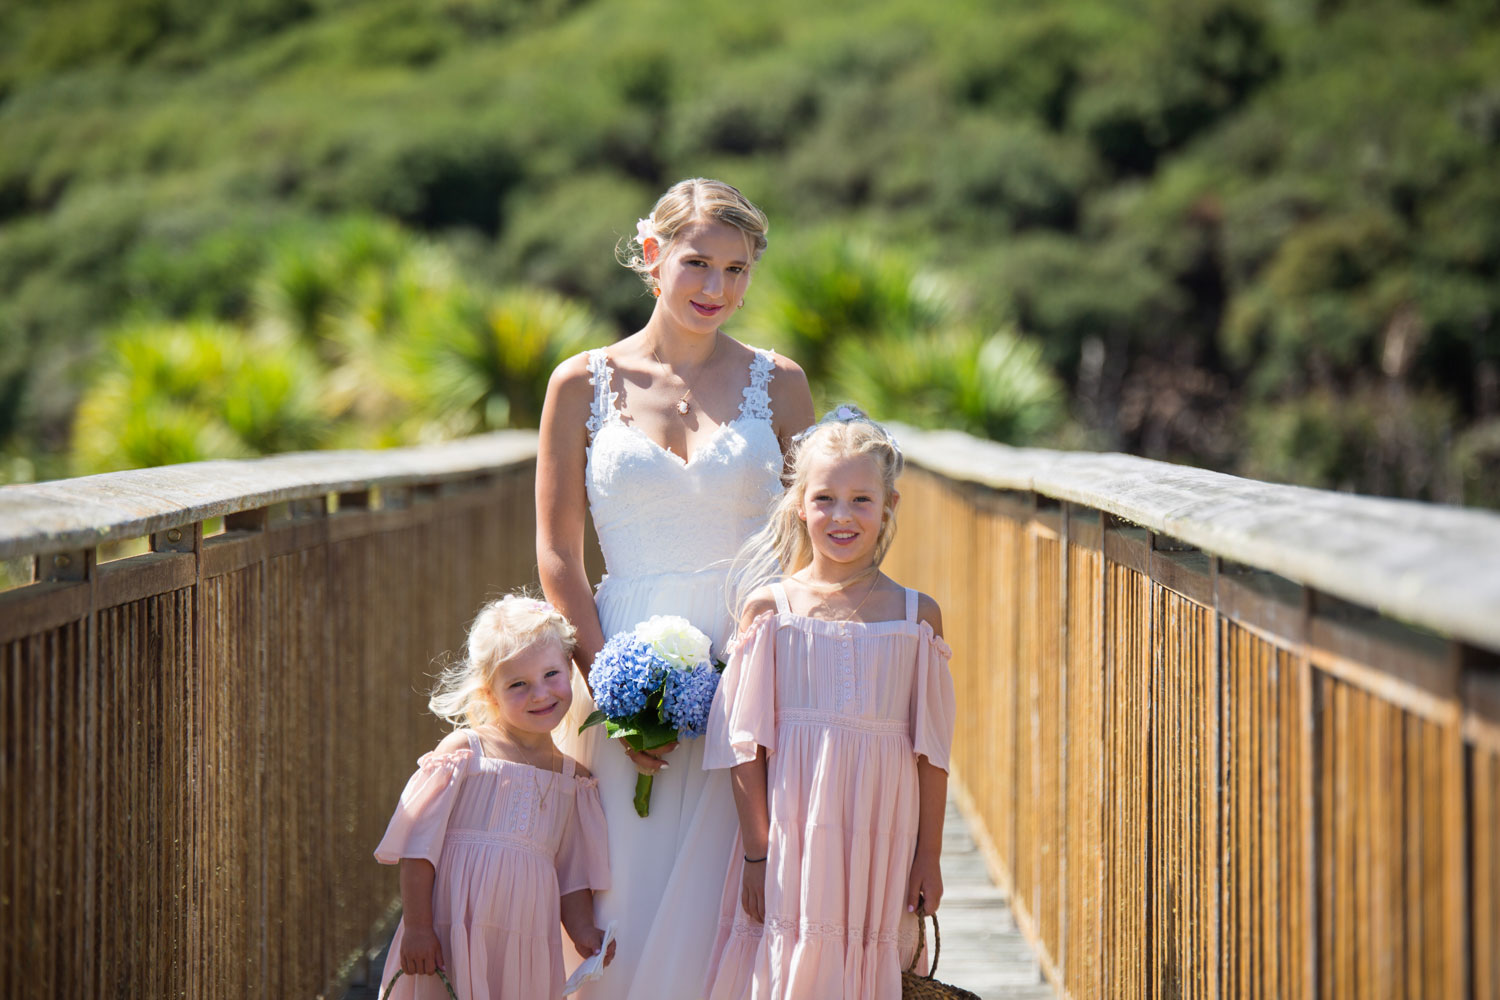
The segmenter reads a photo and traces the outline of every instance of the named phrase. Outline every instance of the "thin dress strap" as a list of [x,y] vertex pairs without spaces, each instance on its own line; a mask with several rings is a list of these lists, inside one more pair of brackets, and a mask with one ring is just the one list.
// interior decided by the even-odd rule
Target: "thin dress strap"
[[912,623],[917,623],[918,594],[913,588],[905,588],[906,608],[906,621]]
[[482,744],[476,733],[471,729],[465,730],[468,743],[471,750],[476,757],[481,758],[485,757]]
[[739,412],[741,418],[761,419],[769,422],[774,418],[768,388],[775,371],[773,351],[753,348],[753,355],[750,366],[750,382],[743,391]]
[[777,606],[778,612],[785,614],[791,613],[787,596],[782,582],[773,582],[771,587]]
[[618,393],[612,390],[613,373],[604,348],[597,348],[587,353],[590,382],[594,389],[587,429],[590,441],[607,424],[616,416],[615,406]]
[[573,778],[576,768],[576,761],[569,755],[563,753],[563,766],[562,775],[566,778]]

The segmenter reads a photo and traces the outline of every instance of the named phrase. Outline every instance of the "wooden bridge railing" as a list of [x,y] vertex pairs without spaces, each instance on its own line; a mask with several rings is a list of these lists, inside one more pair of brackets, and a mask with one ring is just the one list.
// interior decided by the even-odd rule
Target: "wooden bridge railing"
[[960,696],[955,775],[967,807],[980,822],[989,858],[1052,982],[1072,997],[1500,997],[1500,534],[1500,515],[1277,486],[1133,458],[1010,449],[956,435],[906,432],[902,438],[916,467],[903,481],[902,520],[890,570],[934,594],[944,607]]
[[[462,648],[464,625],[486,595],[529,581],[534,571],[534,435],[516,433],[406,451],[293,455],[248,462],[212,462],[0,489],[0,559],[33,559],[37,582],[0,594],[0,994],[6,998],[311,998],[335,988],[341,965],[367,941],[396,893],[394,877],[371,859],[401,781],[440,730],[421,710],[434,655]],[[148,536],[150,552],[100,564],[116,542]],[[203,538],[205,520],[223,518],[224,532]]]
[[[902,524],[890,568],[943,602],[961,698],[955,772],[994,865],[1053,980],[1073,996],[1500,996],[1500,516],[1278,487],[1125,457],[1017,451],[958,436],[909,433]],[[0,997],[308,997],[326,993],[387,911],[395,879],[369,860],[400,782],[438,733],[420,698],[435,654],[461,647],[463,624],[484,596],[532,578],[534,437],[518,433],[398,452],[319,454],[191,465],[0,489],[0,560],[31,559],[37,580],[0,596]],[[150,552],[101,563],[121,540],[145,537]],[[226,530],[204,538],[204,523],[220,517]]]

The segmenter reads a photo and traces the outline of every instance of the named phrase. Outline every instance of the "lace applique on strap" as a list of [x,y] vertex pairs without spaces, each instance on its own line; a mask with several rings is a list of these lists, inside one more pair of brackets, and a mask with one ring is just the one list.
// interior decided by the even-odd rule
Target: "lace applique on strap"
[[608,423],[613,419],[616,413],[616,401],[618,393],[612,390],[613,372],[604,349],[600,348],[588,352],[589,382],[595,388],[591,406],[591,414],[586,426],[590,441]]
[[774,373],[774,351],[755,349],[750,368],[750,383],[744,390],[739,412],[741,417],[770,421],[773,416],[768,388]]

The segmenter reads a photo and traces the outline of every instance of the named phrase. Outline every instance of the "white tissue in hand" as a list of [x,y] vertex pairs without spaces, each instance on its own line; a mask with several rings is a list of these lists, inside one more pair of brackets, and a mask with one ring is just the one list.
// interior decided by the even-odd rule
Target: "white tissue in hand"
[[614,936],[615,922],[610,922],[605,928],[601,945],[599,951],[579,965],[565,983],[563,991],[564,995],[572,994],[584,984],[601,978],[605,971],[604,960]]

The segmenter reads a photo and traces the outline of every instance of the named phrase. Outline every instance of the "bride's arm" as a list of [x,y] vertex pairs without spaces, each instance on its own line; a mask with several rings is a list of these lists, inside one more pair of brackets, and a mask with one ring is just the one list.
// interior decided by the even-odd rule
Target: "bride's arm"
[[776,374],[771,383],[770,392],[775,429],[783,454],[787,452],[792,437],[812,424],[816,418],[807,378],[802,369],[791,359],[778,355],[775,360]]
[[541,416],[535,490],[537,521],[536,548],[539,575],[545,596],[577,628],[576,662],[585,677],[604,639],[584,564],[584,535],[587,500],[585,481],[587,429],[593,391],[589,378],[585,354],[562,362],[551,375]]

